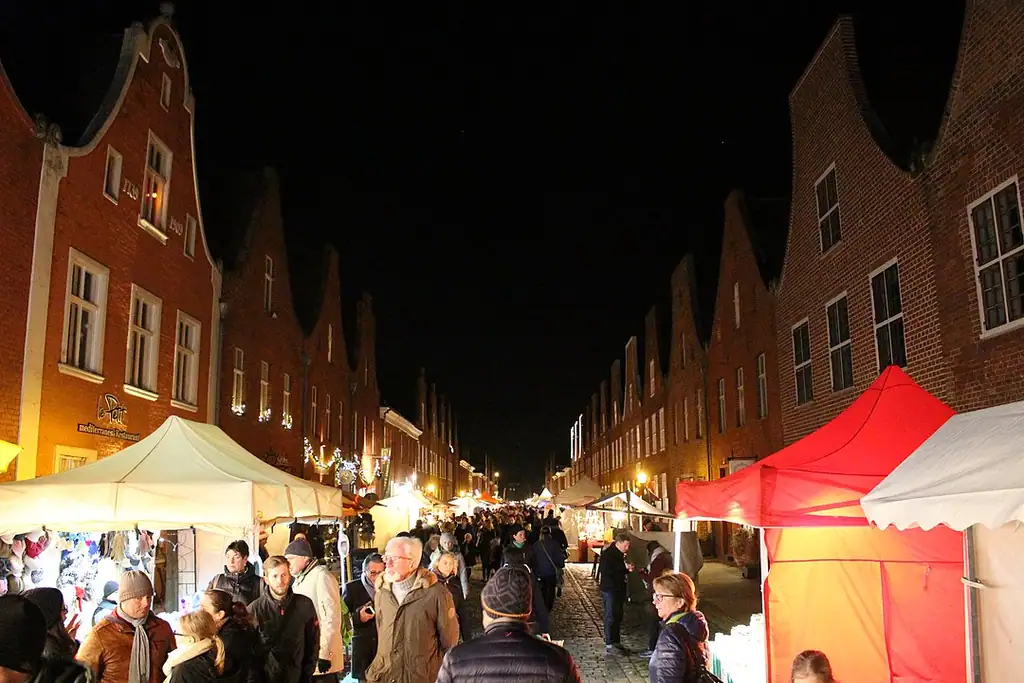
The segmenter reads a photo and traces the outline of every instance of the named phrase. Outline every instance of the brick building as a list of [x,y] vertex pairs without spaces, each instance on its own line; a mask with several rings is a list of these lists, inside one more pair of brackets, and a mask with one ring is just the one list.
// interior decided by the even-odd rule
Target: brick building
[[356,315],[356,333],[357,337],[356,358],[351,381],[352,424],[355,453],[360,459],[360,480],[357,492],[361,495],[373,494],[384,495],[389,475],[390,459],[384,459],[384,420],[380,420],[380,395],[377,381],[376,346],[376,324],[370,295],[364,292],[357,304]]
[[652,306],[645,319],[643,387],[641,401],[643,420],[643,450],[637,467],[649,478],[642,495],[658,508],[668,511],[673,480],[669,470],[668,444],[672,437],[667,424],[668,416],[668,388],[663,370],[667,364],[661,357],[659,345],[659,331],[656,309]]
[[[3,369],[0,373],[0,394],[4,399],[0,414],[0,440],[11,445],[0,450],[0,482],[13,480],[17,466],[14,459],[19,438],[24,360],[27,352],[24,335],[26,329],[35,231],[44,146],[40,138],[46,131],[45,123],[37,127],[26,113],[0,65],[0,149],[4,150],[0,170],[0,204],[3,208],[4,219],[0,232],[3,248],[0,253],[5,282],[4,295],[0,304],[0,337],[3,341]],[[55,189],[56,183],[51,179],[46,186]],[[29,465],[27,456],[21,466]]]
[[76,147],[60,145],[52,134],[46,141],[47,169],[38,195],[44,199],[37,212],[32,268],[38,274],[29,293],[19,437],[23,452],[19,457],[18,478],[28,478],[76,467],[119,450],[150,433],[171,414],[207,422],[214,418],[216,377],[210,365],[220,341],[216,314],[221,279],[207,249],[193,165],[193,100],[180,38],[164,17],[144,28],[136,24],[125,32],[119,64],[106,98]]
[[[427,383],[426,370],[422,369],[418,381],[418,419],[417,426],[422,432],[416,470],[418,474],[414,484],[436,498],[446,501],[457,495],[457,472],[461,458],[450,406],[446,404],[443,396],[438,396],[436,385]],[[478,482],[473,478],[472,483]]]
[[[243,225],[241,245],[230,258],[226,258],[221,313],[223,348],[220,364],[221,379],[218,400],[218,421],[225,432],[248,450],[280,468],[298,476],[303,472],[303,400],[305,381],[303,358],[305,336],[295,310],[281,210],[279,181],[275,172],[269,169],[252,179],[254,186],[250,192],[236,191]],[[230,231],[229,217],[222,218],[223,228]]]
[[[380,410],[380,418],[384,424],[383,443],[390,460],[390,480],[392,484],[411,480],[414,474],[418,475],[416,468],[416,463],[419,451],[419,442],[422,432],[415,424],[391,408],[383,407]],[[393,486],[388,490],[383,492],[382,496],[386,497],[394,493]]]

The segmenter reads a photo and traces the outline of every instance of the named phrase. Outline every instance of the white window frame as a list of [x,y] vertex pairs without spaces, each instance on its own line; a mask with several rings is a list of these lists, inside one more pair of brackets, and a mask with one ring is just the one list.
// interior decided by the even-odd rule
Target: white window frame
[[[128,332],[126,340],[126,358],[124,384],[123,388],[126,393],[149,400],[157,400],[161,318],[162,320],[162,300],[150,292],[132,283],[128,314]],[[151,328],[147,329],[134,324],[134,312],[137,301],[150,306]],[[148,338],[148,355],[138,359],[133,355],[133,339]],[[137,374],[134,381],[133,374]]]
[[[70,247],[67,273],[61,351],[58,367],[61,373],[72,376],[97,384],[103,383],[103,360],[108,288],[109,282],[109,269],[76,249]],[[92,314],[94,332],[87,335],[84,367],[77,365],[77,355],[69,363],[69,350],[68,346],[70,319],[73,306],[79,310],[86,309]],[[93,276],[96,294],[96,301],[86,301],[71,293],[75,265]],[[75,335],[76,340],[81,339],[81,333]],[[82,320],[80,314],[76,320]]]
[[[791,326],[790,337],[791,354],[793,359],[794,375],[794,398],[797,405],[803,405],[814,401],[813,386],[813,353],[810,343],[811,338],[809,324],[809,318],[806,317]],[[796,361],[796,346],[793,342],[793,333],[799,328],[806,325],[808,329],[808,359],[798,364]],[[810,366],[810,394],[806,401],[802,402],[799,399],[799,386],[798,375],[806,366]]]
[[269,313],[273,313],[273,289],[276,275],[274,259],[269,254],[265,254],[264,269],[263,298],[263,304],[264,312]]
[[763,352],[758,355],[756,362],[758,385],[758,419],[763,419],[767,417],[768,413],[768,395],[766,365],[766,354]]
[[[163,244],[167,243],[168,237],[164,228],[167,222],[167,218],[173,161],[173,154],[168,146],[159,139],[153,132],[149,131],[143,174],[143,183],[138,222],[139,226],[156,238]],[[163,168],[157,169],[150,168],[150,149],[156,146],[162,154]],[[159,189],[151,212],[147,211],[149,195],[153,192],[152,182],[158,188],[162,188],[162,198]]]
[[[975,209],[986,202],[993,202],[996,195],[1011,185],[1016,185],[1018,214],[1024,223],[1024,212],[1021,205],[1020,187],[1016,174],[1000,184],[980,198],[967,206],[968,223],[971,242],[979,318],[980,338],[984,339],[1011,331],[1024,326],[1024,316],[1011,321],[1009,315],[1005,271],[1001,266],[1008,258],[1024,250],[1024,245],[1015,248],[1007,253],[1003,254],[998,232],[998,224],[995,224],[997,256],[995,260],[989,261],[983,266],[978,266],[978,247],[973,214]],[[998,262],[1000,266],[1000,278],[1002,290],[1003,310],[1006,322],[990,329],[986,328],[984,298],[980,278],[981,271],[991,267]],[[993,208],[993,219],[998,220],[994,206]]]
[[271,405],[270,368],[268,361],[260,361],[260,388],[259,405],[258,422],[269,422],[272,412]]
[[655,392],[655,363],[653,359],[649,361],[649,373],[650,385],[649,396],[654,398]]
[[[839,195],[838,185],[838,174],[836,168],[834,161],[819,177],[815,182],[813,188],[817,233],[819,240],[820,255],[825,255],[842,242],[842,214],[839,215],[839,237],[826,249],[821,236],[821,224],[824,219],[830,218],[833,212],[838,212],[841,202]],[[818,205],[818,188],[821,183],[825,182],[829,175],[835,173],[836,201],[835,205],[831,207],[823,214],[820,213],[820,208]]]
[[651,417],[646,417],[644,423],[644,432],[645,436],[644,447],[644,457],[648,456],[652,453],[651,446]]
[[727,430],[727,405],[725,383],[725,378],[719,378],[717,384],[717,396],[719,423],[719,433],[725,434]]
[[233,371],[232,396],[231,409],[235,414],[240,415],[244,414],[246,408],[245,401],[245,379],[244,350],[236,346],[234,348]]
[[65,471],[70,471],[67,469],[61,469],[60,465],[63,458],[73,459],[81,461],[76,468],[96,462],[98,458],[98,452],[93,449],[82,448],[57,444],[54,448],[53,474],[58,474]]
[[309,419],[309,434],[310,438],[314,438],[317,434],[318,418],[318,389],[316,385],[312,385],[311,389]]
[[740,285],[738,281],[734,283],[733,292],[734,326],[735,329],[740,329],[741,319]]
[[665,411],[664,407],[660,407],[657,414],[658,415],[659,437],[659,452],[664,451],[666,447],[666,430],[664,417]]
[[690,434],[689,425],[690,421],[689,416],[689,404],[688,397],[683,397],[683,438],[684,442],[689,442],[690,438]]
[[108,144],[104,175],[103,195],[115,205],[119,203],[119,198],[123,165],[123,156],[115,149]]
[[282,390],[282,426],[286,429],[291,429],[293,422],[293,418],[291,408],[291,377],[289,373],[283,373]]
[[339,404],[337,417],[338,423],[338,433],[337,445],[340,447],[344,439],[345,432],[344,427],[344,401],[339,401]]
[[333,324],[328,323],[327,346],[327,357],[328,363],[333,363],[333,344],[334,340],[333,335]]
[[325,396],[324,421],[323,419],[322,431],[325,431],[326,435],[327,436],[321,439],[328,442],[332,442],[332,435],[333,423],[331,418],[332,404],[332,399],[331,394],[327,393]]
[[[198,381],[201,349],[202,325],[198,320],[178,309],[176,318],[175,331],[175,349],[171,406],[193,412],[198,411]],[[181,331],[182,327],[189,327],[193,329],[191,334],[194,348],[182,345],[182,338]],[[188,367],[183,371],[181,367],[183,362]]]
[[193,259],[195,255],[196,239],[197,241],[198,224],[197,219],[191,215],[186,214],[185,229],[183,244],[183,252],[186,257]]
[[[909,366],[909,350],[906,344],[906,332],[903,300],[902,293],[903,281],[898,258],[893,258],[870,273],[868,277],[869,293],[871,301],[871,317],[875,348],[876,369],[879,375],[883,369],[880,364],[880,350],[878,346],[878,330],[884,327],[888,327],[894,322],[902,319],[904,323],[903,333],[904,345],[904,352]],[[885,281],[884,274],[891,266],[896,266],[899,278],[900,312],[887,318],[880,323],[875,322],[875,307],[873,281],[876,277],[882,276],[884,285]],[[890,359],[892,356],[891,327],[889,331],[890,345]]]
[[745,377],[744,368],[741,366],[736,369],[737,412],[737,427],[743,427],[746,423],[745,388]]
[[165,111],[169,111],[171,99],[172,86],[172,82],[169,76],[165,73],[162,74],[160,97],[160,105]]
[[[833,392],[840,392],[854,387],[855,383],[853,375],[852,360],[852,329],[850,309],[850,304],[848,293],[844,291],[826,303],[825,307],[826,317],[826,338],[829,350],[830,385]],[[849,338],[843,342],[842,340],[836,345],[832,344],[828,314],[829,309],[846,298],[847,310],[847,326],[849,330]],[[844,347],[850,347],[851,363],[851,370],[850,385],[837,388],[834,382],[833,352],[839,352],[839,357],[841,360]]]

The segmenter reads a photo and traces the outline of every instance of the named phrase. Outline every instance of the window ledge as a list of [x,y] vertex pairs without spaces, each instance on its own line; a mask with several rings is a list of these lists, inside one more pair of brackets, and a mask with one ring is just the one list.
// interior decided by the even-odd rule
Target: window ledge
[[163,244],[166,244],[168,240],[168,236],[162,230],[140,216],[137,223],[142,229],[154,237]]
[[58,363],[58,370],[63,374],[74,377],[96,384],[101,384],[106,380],[103,376],[93,372],[75,367],[64,363]]
[[159,399],[159,395],[157,393],[125,383],[123,386],[123,390],[128,394],[136,397],[151,401],[155,401]]
[[119,205],[119,198],[111,195],[104,191],[103,196],[108,200],[115,205]]
[[172,399],[170,402],[171,407],[189,412],[194,413],[198,412],[198,406],[193,404]]
[[979,339],[983,341],[998,337],[1021,328],[1024,327],[1024,318],[1019,318],[1017,320],[1003,324],[990,330],[986,330],[982,332]]

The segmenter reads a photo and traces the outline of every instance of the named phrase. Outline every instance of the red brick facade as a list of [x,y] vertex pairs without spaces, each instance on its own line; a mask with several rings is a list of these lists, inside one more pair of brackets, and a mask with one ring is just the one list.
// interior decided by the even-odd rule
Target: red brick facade
[[[4,276],[4,295],[0,301],[0,341],[3,347],[0,375],[0,395],[17,399],[5,400],[0,410],[0,439],[16,445],[19,441],[20,405],[25,352],[24,331],[27,323],[28,305],[38,195],[44,146],[36,133],[33,123],[24,110],[0,65],[0,149],[4,150],[0,164],[0,204],[3,208],[3,220],[0,226],[0,241],[3,245],[0,255]],[[0,455],[0,482],[14,479],[16,466],[15,461],[8,463]]]

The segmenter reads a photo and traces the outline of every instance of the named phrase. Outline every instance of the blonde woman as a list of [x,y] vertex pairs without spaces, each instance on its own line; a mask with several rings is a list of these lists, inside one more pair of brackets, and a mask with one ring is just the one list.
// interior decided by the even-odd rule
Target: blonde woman
[[440,582],[446,586],[451,594],[456,609],[456,613],[460,628],[460,635],[463,642],[471,639],[469,615],[467,611],[468,604],[460,581],[458,581],[459,565],[458,557],[454,553],[443,550],[432,564],[432,570]]
[[814,650],[807,650],[797,655],[793,662],[791,673],[791,683],[837,683],[834,678],[829,660],[823,652]]
[[225,663],[225,646],[218,633],[219,629],[216,620],[207,611],[200,610],[183,615],[180,622],[181,631],[192,641],[170,653],[162,671],[168,678],[168,683],[200,683],[215,680],[224,673]]
[[687,574],[669,571],[653,580],[653,602],[663,626],[649,664],[650,683],[667,683],[688,680],[707,666],[706,643],[709,633],[707,623],[703,614],[696,610],[697,598],[693,582]]

